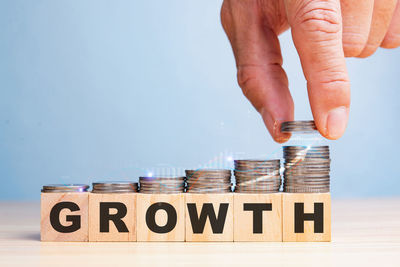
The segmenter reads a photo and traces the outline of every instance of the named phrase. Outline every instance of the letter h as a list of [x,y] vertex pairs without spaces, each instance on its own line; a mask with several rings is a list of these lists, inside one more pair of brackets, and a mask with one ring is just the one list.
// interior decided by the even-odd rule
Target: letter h
[[314,221],[314,233],[323,233],[323,229],[324,227],[323,222],[324,214],[323,203],[314,203],[314,213],[304,213],[304,203],[295,203],[295,233],[304,233],[304,221]]

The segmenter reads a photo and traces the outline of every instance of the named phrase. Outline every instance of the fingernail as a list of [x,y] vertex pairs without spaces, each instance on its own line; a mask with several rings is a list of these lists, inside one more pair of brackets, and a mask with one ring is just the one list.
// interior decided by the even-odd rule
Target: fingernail
[[282,120],[277,119],[273,118],[271,114],[269,112],[263,111],[264,112],[260,112],[263,118],[265,123],[271,134],[274,140],[279,143],[283,143],[289,140],[291,136],[291,134],[287,133],[281,133],[280,128],[281,122]]
[[291,136],[291,134],[289,133],[285,133],[281,132],[281,126],[282,120],[279,120],[275,121],[274,125],[275,141],[279,143],[283,143],[289,140]]
[[347,125],[348,115],[348,108],[347,108],[343,106],[333,109],[328,112],[326,130],[327,128],[327,134],[328,138],[333,139],[337,139],[341,137],[344,133]]

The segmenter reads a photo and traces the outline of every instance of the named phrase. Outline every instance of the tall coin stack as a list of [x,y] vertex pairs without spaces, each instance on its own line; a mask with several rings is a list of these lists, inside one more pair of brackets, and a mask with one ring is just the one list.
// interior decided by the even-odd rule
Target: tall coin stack
[[[284,165],[284,184],[283,188],[285,192],[298,193],[324,193],[330,191],[330,161],[331,163],[329,146],[320,146],[307,145],[303,146],[283,146],[283,156],[285,160]],[[281,132],[287,132],[294,133],[298,132],[303,133],[316,133],[315,123],[312,121],[297,121],[295,122],[288,122],[282,123]]]
[[172,194],[175,193],[183,193],[185,188],[185,177],[141,177],[139,178],[140,188],[140,193],[151,193],[149,194],[158,193]]
[[231,181],[231,170],[221,169],[200,169],[196,170],[186,170],[187,186],[187,193],[225,193],[232,192],[231,187],[232,186]]
[[281,184],[280,167],[280,160],[234,160],[235,168],[234,172],[236,181],[235,192],[242,193],[270,193],[279,192]]

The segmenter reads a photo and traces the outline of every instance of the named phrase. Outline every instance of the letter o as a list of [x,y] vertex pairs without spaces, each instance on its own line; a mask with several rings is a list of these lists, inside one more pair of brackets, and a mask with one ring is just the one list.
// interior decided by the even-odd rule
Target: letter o
[[[164,202],[158,202],[153,204],[147,209],[146,214],[146,223],[148,228],[152,231],[156,233],[163,234],[167,233],[173,230],[175,227],[177,223],[177,213],[175,209],[171,204]],[[157,211],[162,210],[166,211],[167,215],[167,221],[165,225],[161,226],[157,225],[156,221],[155,220],[155,216],[157,212]]]

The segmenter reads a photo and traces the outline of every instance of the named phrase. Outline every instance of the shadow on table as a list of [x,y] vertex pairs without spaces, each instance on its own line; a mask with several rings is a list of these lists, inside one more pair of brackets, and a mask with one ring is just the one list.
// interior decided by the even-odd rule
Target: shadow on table
[[36,241],[40,241],[40,233],[36,233],[37,232],[33,233],[29,233],[23,234],[19,236],[19,239],[25,240]]

